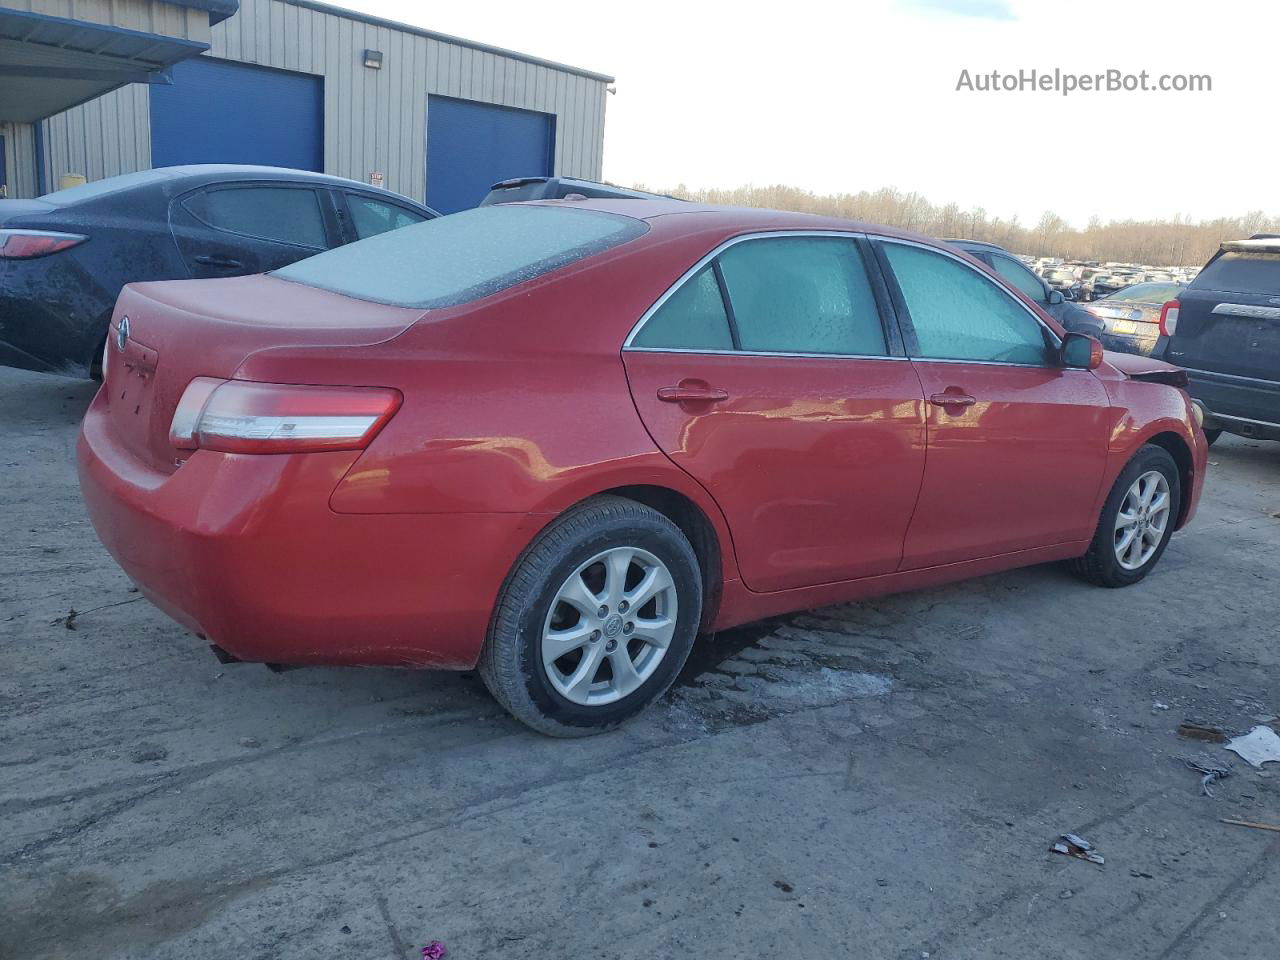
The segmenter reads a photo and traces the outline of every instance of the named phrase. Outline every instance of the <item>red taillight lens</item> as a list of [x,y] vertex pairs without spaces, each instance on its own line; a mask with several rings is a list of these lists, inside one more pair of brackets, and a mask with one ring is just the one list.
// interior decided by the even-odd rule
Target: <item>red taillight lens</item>
[[88,238],[82,235],[46,231],[28,230],[0,230],[0,259],[30,259],[44,256],[65,250],[85,242]]
[[1180,305],[1179,300],[1173,300],[1165,303],[1162,308],[1159,323],[1160,335],[1168,337],[1176,334]]
[[363,449],[398,409],[402,400],[400,392],[388,388],[309,386],[198,378],[189,385],[177,407],[169,434],[172,444],[179,449],[202,449],[234,453],[290,453]]

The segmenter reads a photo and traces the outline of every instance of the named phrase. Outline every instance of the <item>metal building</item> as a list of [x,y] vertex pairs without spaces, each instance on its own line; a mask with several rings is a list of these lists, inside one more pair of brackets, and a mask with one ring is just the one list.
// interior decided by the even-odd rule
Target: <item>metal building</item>
[[[0,177],[11,197],[32,197],[80,177],[92,180],[156,166],[195,162],[259,163],[312,169],[381,185],[449,212],[476,204],[493,181],[526,174],[600,178],[606,94],[611,77],[306,0],[99,0],[0,0]],[[55,79],[65,87],[37,103],[17,89],[48,89]],[[102,5],[100,14],[85,16],[94,3]]]

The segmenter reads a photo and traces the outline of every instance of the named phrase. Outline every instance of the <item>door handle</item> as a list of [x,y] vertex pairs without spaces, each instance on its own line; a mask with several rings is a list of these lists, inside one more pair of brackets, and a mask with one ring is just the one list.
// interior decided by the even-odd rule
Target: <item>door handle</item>
[[942,393],[931,395],[929,399],[932,404],[940,406],[962,406],[966,407],[975,405],[977,401],[973,396],[955,393]]
[[657,390],[657,396],[659,400],[672,403],[695,402],[715,402],[727,400],[730,395],[725,390],[704,385],[684,383],[679,385],[663,387]]
[[198,255],[194,257],[195,262],[205,265],[230,269],[237,269],[242,267],[241,261],[231,258],[214,255]]

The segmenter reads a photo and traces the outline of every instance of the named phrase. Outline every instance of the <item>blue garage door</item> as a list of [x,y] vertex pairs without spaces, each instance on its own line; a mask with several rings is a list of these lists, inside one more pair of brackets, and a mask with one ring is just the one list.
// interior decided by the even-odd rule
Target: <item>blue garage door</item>
[[477,206],[494,182],[515,177],[552,175],[555,137],[554,115],[439,96],[429,96],[427,110],[427,204],[445,214]]
[[172,71],[173,84],[150,86],[152,159],[153,167],[192,163],[231,163],[271,165],[317,171],[323,170],[323,89],[321,77],[199,57],[174,64]]

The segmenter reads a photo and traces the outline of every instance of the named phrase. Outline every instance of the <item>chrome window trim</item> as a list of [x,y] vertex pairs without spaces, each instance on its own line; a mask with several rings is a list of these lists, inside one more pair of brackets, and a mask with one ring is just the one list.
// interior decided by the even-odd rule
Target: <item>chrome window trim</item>
[[786,352],[687,348],[670,348],[640,346],[623,348],[631,352],[686,354],[717,356],[741,356],[787,358],[802,358],[909,361],[911,358],[904,356],[880,355],[863,355],[820,353]]
[[[995,277],[955,254],[936,246],[906,239],[876,235],[872,235],[871,239],[883,243],[891,243],[918,248],[950,259],[968,269],[993,286],[1031,317],[1040,328],[1047,333],[1057,348],[1061,348],[1062,338],[1005,286],[1001,277]],[[1002,361],[969,360],[961,358],[939,358],[919,356],[911,359],[932,362],[976,363],[992,365],[1016,366],[1043,369],[1053,369],[1052,365],[1013,363]]]
[[[780,230],[743,234],[724,241],[700,259],[682,275],[647,309],[633,326],[622,346],[622,351],[784,357],[829,357],[849,359],[908,359],[889,356],[889,337],[884,328],[884,317],[876,313],[886,340],[886,353],[882,355],[846,355],[823,353],[798,353],[761,351],[744,349],[732,351],[640,346],[633,345],[633,341],[647,322],[681,287],[724,251],[742,242],[759,239],[799,237],[833,237],[855,241],[869,236],[863,231],[802,230]],[[870,266],[863,262],[864,271]]]

